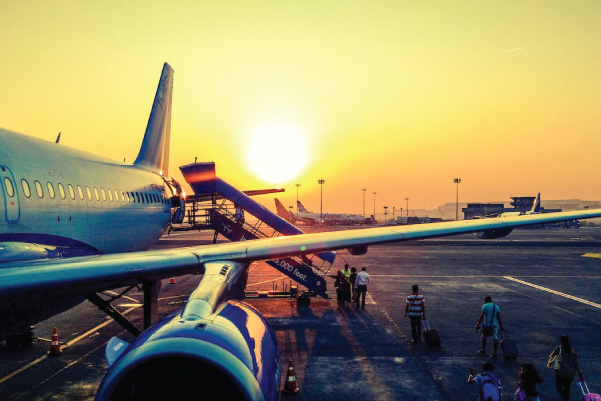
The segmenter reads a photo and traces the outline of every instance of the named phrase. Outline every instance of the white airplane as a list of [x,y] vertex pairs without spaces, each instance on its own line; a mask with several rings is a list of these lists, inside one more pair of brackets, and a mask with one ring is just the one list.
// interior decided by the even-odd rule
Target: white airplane
[[[242,302],[249,265],[254,262],[345,249],[355,255],[366,254],[369,245],[489,230],[502,230],[525,225],[600,217],[601,209],[407,226],[399,226],[309,234],[153,251],[146,250],[164,233],[180,204],[181,192],[176,182],[166,179],[169,150],[173,69],[165,63],[139,154],[132,166],[112,161],[52,142],[48,142],[0,129],[0,312],[0,338],[19,342],[19,334],[27,331],[30,325],[69,308],[88,298],[134,334],[138,330],[97,294],[101,291],[142,284],[144,291],[145,330],[130,344],[114,337],[107,346],[106,353],[109,368],[96,394],[96,400],[157,399],[184,399],[212,388],[224,399],[277,400],[281,371],[279,350],[275,334],[265,319],[253,308]],[[156,323],[156,305],[159,279],[191,273],[204,273],[203,279],[190,296],[183,310]]]
[[[540,192],[534,200],[531,210],[524,212],[516,211],[504,212],[495,217],[490,218],[503,218],[537,214],[541,214],[540,209]],[[512,232],[513,228],[505,228],[500,230],[488,230],[480,232],[474,233],[478,238],[487,239],[492,239],[504,237],[508,235]]]
[[364,222],[363,215],[351,214],[322,213],[324,214],[310,212],[304,207],[300,201],[297,201],[298,213],[295,214],[287,210],[279,200],[280,199],[275,198],[276,209],[278,216],[279,216],[291,222],[295,222],[299,221],[309,225],[322,224],[326,225],[347,224],[360,224]]

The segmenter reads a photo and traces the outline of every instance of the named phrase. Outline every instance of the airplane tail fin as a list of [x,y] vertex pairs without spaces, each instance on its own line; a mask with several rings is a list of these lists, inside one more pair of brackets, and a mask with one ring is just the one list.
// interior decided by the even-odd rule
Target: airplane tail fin
[[287,210],[281,202],[276,198],[274,198],[277,212],[278,216],[287,219],[291,217],[291,212]]
[[538,194],[534,201],[533,200],[533,205],[531,211],[533,213],[539,213],[540,209],[540,193],[538,193]]
[[297,204],[299,212],[308,213],[310,213],[302,204],[300,201],[297,201]]
[[162,172],[163,176],[168,176],[169,154],[171,119],[173,80],[173,69],[165,62],[162,72],[146,129],[143,141],[138,155],[134,163],[134,165],[143,167],[156,172]]

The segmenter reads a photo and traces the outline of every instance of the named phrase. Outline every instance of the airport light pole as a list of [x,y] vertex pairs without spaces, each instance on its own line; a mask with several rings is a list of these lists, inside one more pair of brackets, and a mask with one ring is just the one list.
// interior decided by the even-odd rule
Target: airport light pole
[[366,188],[362,188],[361,190],[362,190],[364,194],[363,197],[363,217],[365,221],[365,200]]
[[378,193],[374,191],[374,192],[371,193],[374,195],[374,211],[373,215],[374,221],[376,220],[375,217],[376,213],[375,202],[375,195]]
[[295,184],[297,192],[297,198],[296,196],[297,204],[297,218],[299,214],[298,202],[299,198],[298,194],[299,188],[302,185],[297,183],[298,184]]
[[393,206],[392,210],[393,208],[393,221],[395,218],[395,207]]
[[387,212],[388,206],[383,206],[384,212],[384,223],[388,222],[387,221]]
[[323,217],[322,209],[323,201],[323,184],[325,184],[325,180],[324,179],[320,179],[319,178],[318,183],[321,187],[321,191],[320,208],[320,219],[324,218]]
[[407,198],[409,197],[405,198],[406,202],[406,214],[408,218],[409,209],[408,206],[408,202],[409,198]]
[[458,221],[458,188],[460,181],[461,183],[461,178],[454,178],[454,183],[456,183],[456,221]]

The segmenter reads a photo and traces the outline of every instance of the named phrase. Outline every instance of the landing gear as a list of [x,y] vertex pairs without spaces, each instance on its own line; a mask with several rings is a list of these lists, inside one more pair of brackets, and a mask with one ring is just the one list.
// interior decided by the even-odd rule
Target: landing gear
[[300,306],[309,306],[311,302],[311,300],[309,296],[305,293],[303,293],[297,297],[297,305]]

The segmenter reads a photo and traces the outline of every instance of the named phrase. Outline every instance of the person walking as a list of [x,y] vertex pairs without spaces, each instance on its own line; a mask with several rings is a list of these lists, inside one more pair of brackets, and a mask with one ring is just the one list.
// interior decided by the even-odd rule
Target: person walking
[[543,382],[543,380],[533,365],[529,363],[523,363],[520,368],[518,387],[515,400],[521,399],[525,401],[540,401],[539,394],[537,390],[537,384]]
[[356,308],[359,308],[360,302],[361,297],[361,309],[365,309],[365,299],[367,291],[367,286],[370,282],[370,276],[366,271],[366,267],[362,267],[361,272],[357,276],[356,283],[355,281],[356,297],[355,304]]
[[483,373],[474,376],[473,370],[470,369],[470,375],[468,376],[467,383],[470,384],[478,383],[478,401],[499,401],[501,396],[500,390],[501,384],[498,378],[493,373],[494,368],[493,364],[489,362],[485,362],[482,366]]
[[491,358],[497,358],[498,341],[498,328],[503,329],[499,306],[494,304],[490,296],[486,296],[484,300],[484,304],[481,309],[481,314],[475,326],[477,330],[482,321],[482,329],[481,348],[477,353],[484,355],[486,354],[486,345],[487,337],[493,337],[493,353],[491,354]]
[[418,289],[418,285],[414,284],[412,287],[412,293],[406,298],[406,304],[405,317],[409,317],[411,325],[412,335],[412,343],[421,343],[421,321],[426,319],[425,314],[425,298],[423,294],[419,294]]
[[353,305],[356,299],[356,293],[355,286],[357,275],[357,269],[354,267],[351,268],[351,273],[349,277],[349,281],[351,286],[352,293],[352,297],[351,299],[353,303]]
[[568,401],[570,398],[570,386],[577,372],[581,380],[583,379],[583,373],[579,365],[576,351],[571,345],[569,337],[563,334],[560,338],[560,345],[555,348],[549,356],[549,361],[547,366],[555,370],[555,381],[558,392],[564,401]]

